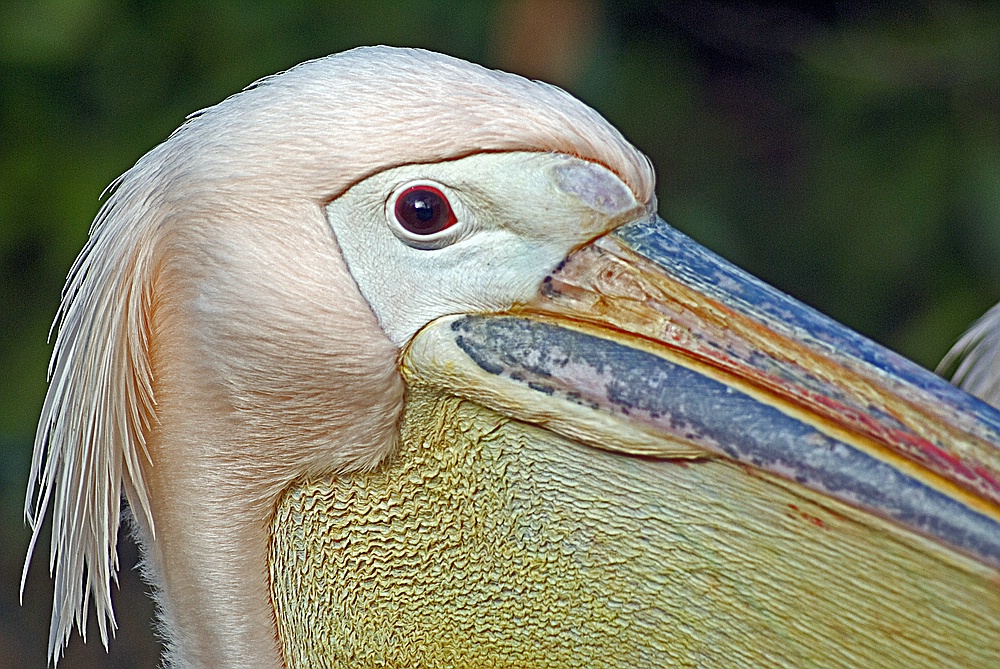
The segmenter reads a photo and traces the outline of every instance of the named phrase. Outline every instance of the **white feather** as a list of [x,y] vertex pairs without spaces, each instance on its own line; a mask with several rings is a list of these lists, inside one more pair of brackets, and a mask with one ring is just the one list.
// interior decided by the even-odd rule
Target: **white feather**
[[[128,224],[135,205],[127,188],[109,198],[94,222],[87,244],[72,268],[57,318],[59,330],[49,368],[50,386],[43,405],[33,453],[25,512],[33,532],[21,582],[22,594],[28,566],[50,503],[53,508],[50,566],[55,588],[48,652],[53,661],[68,639],[74,622],[84,635],[88,600],[92,597],[103,644],[116,629],[109,586],[117,571],[116,547],[122,481],[135,493],[131,502],[152,529],[148,495],[140,470],[140,458],[147,458],[144,436],[153,418],[155,405],[147,351],[149,265],[147,231]],[[133,183],[146,166],[141,163],[113,184]]]
[[958,363],[952,379],[955,384],[986,402],[1000,408],[1000,303],[991,308],[968,329],[942,360],[938,367],[939,373],[950,368]]

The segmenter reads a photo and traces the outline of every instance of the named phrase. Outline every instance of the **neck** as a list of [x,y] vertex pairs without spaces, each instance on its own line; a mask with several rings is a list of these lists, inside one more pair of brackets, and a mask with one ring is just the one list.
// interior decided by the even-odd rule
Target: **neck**
[[[386,457],[395,445],[403,385],[396,369],[396,347],[386,338],[322,236],[322,228],[301,228],[300,240],[284,229],[280,243],[295,245],[300,263],[294,268],[268,265],[267,256],[255,250],[269,247],[267,240],[254,240],[252,229],[228,231],[227,240],[238,239],[240,243],[185,245],[182,253],[167,254],[153,288],[150,357],[156,403],[154,424],[147,437],[151,464],[144,467],[154,529],[140,525],[147,571],[156,588],[168,667],[275,669],[283,666],[278,649],[267,571],[268,527],[279,496],[294,480],[307,476],[371,468]],[[243,276],[237,286],[229,277]]]
[[156,463],[149,478],[156,538],[142,531],[146,575],[155,587],[166,666],[177,669],[245,667],[249,669],[275,669],[284,666],[279,655],[266,571],[267,525],[273,506],[272,495],[246,484],[245,477],[229,475],[214,461],[229,448],[220,430],[214,443],[199,443],[161,429],[153,441],[151,453]]

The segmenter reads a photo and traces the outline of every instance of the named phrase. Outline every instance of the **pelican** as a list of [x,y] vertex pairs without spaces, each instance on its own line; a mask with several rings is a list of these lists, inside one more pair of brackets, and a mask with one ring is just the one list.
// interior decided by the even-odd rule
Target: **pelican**
[[675,231],[657,217],[652,164],[597,113],[558,88],[425,51],[376,46],[303,63],[195,114],[116,181],[68,278],[32,463],[25,513],[33,530],[28,562],[49,509],[53,517],[50,565],[55,584],[48,655],[54,663],[93,603],[104,645],[115,629],[111,598],[121,495],[125,495],[157,605],[166,666],[179,668],[425,666],[1000,667],[1000,414],[962,391],[749,276]]
[[937,371],[944,372],[954,367],[953,382],[973,395],[994,406],[1000,406],[1000,303],[991,308],[964,333],[942,360]]

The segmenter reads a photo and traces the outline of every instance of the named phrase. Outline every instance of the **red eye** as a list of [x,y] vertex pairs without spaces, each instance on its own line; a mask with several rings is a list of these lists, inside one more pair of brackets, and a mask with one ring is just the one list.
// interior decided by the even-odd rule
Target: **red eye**
[[425,185],[418,185],[407,189],[398,196],[395,205],[395,215],[398,222],[406,231],[416,235],[431,235],[454,225],[457,220],[446,197],[436,188]]

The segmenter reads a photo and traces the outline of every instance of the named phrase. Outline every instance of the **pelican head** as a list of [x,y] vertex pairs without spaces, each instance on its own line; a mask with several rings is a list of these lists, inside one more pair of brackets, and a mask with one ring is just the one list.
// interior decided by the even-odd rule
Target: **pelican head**
[[[117,180],[68,279],[35,448],[26,511],[36,539],[50,506],[55,587],[49,654],[54,662],[93,601],[104,643],[114,629],[111,595],[121,494],[126,496],[157,605],[167,664],[173,667],[276,667],[499,662],[661,664],[703,658],[728,645],[728,663],[808,660],[829,609],[857,603],[856,621],[842,623],[847,637],[864,640],[847,660],[887,654],[977,662],[1000,656],[996,571],[1000,564],[1000,416],[985,405],[744,274],[667,227],[656,215],[651,163],[595,112],[558,88],[425,51],[379,47],[354,50],[299,65],[197,113]],[[869,626],[885,601],[891,627],[925,603],[950,622],[927,621],[910,646]],[[787,638],[783,651],[756,642],[768,635]],[[715,614],[733,634],[725,643],[710,622]]]

